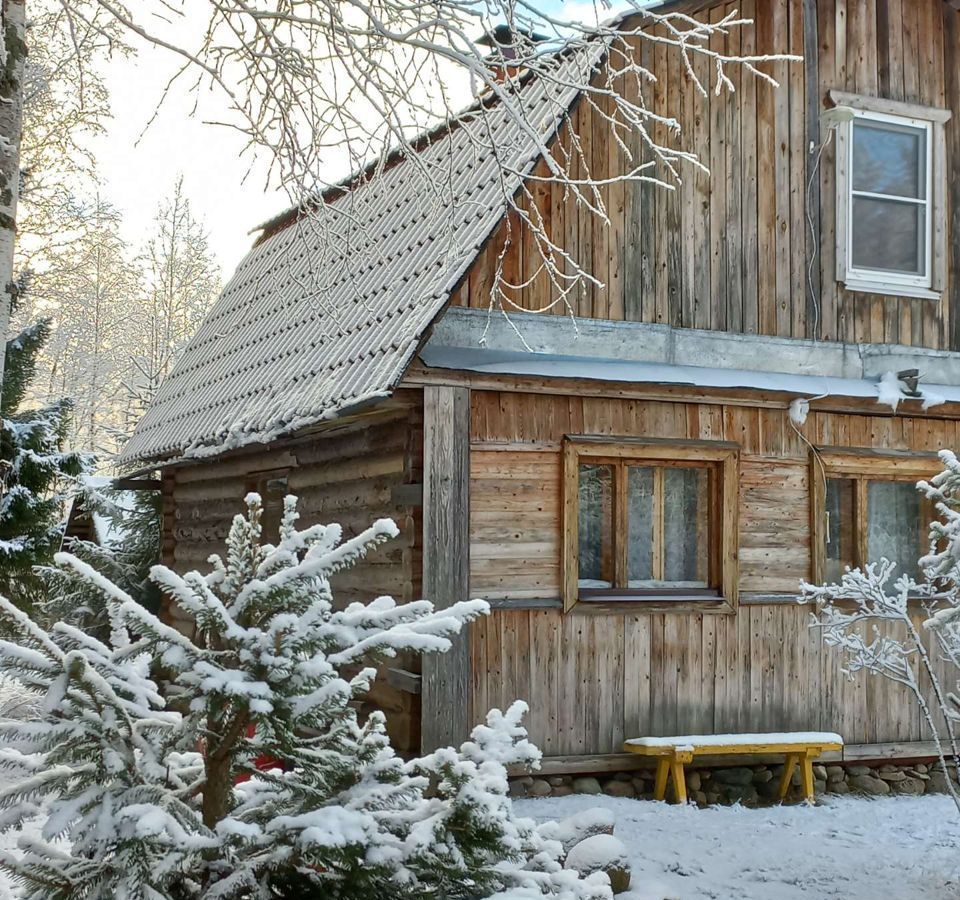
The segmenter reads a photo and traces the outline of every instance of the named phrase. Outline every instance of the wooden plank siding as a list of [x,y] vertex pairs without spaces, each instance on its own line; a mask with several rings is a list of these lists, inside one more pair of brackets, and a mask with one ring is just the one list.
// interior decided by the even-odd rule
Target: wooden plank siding
[[[658,80],[645,87],[645,100],[654,113],[676,117],[683,130],[677,145],[696,152],[712,175],[686,167],[674,192],[639,183],[604,187],[599,190],[612,222],[608,228],[558,185],[538,183],[532,194],[551,236],[606,285],[604,290],[587,283],[564,300],[542,274],[523,288],[506,292],[519,308],[599,318],[669,323],[677,326],[841,341],[915,344],[938,349],[960,349],[960,329],[956,325],[960,288],[948,272],[959,264],[956,234],[960,178],[949,175],[960,167],[960,79],[957,74],[958,12],[940,0],[786,0],[709,3],[696,15],[714,19],[736,10],[756,24],[710,40],[711,50],[759,55],[785,51],[810,58],[810,71],[801,63],[762,64],[779,82],[778,88],[733,69],[737,92],[714,94],[715,76],[703,61],[694,60],[695,72],[711,85],[707,98],[698,93],[676,54],[659,45],[637,52]],[[807,151],[810,137],[825,137],[811,117],[823,109],[830,89],[954,109],[947,131],[947,277],[942,300],[916,299],[846,291],[836,280],[835,145],[826,145],[811,190],[807,190],[813,158]],[[584,149],[583,167],[601,179],[626,171],[629,163],[610,136],[596,104],[579,103],[571,121]],[[485,309],[491,302],[489,283],[508,232],[501,228],[475,263],[467,288],[453,302]],[[534,243],[528,234],[513,241],[505,259],[507,271],[529,276],[539,268]],[[673,140],[664,126],[655,124],[651,130],[657,142]],[[814,249],[813,291],[807,284],[807,271]],[[813,218],[816,242],[811,242],[807,214]],[[638,158],[646,158],[635,141],[631,146]]]
[[[731,403],[671,402],[473,390],[470,477],[470,595],[498,602],[493,614],[471,627],[474,714],[522,697],[531,705],[530,732],[548,757],[615,753],[624,735],[741,731],[836,730],[851,744],[923,741],[930,738],[911,694],[889,683],[863,677],[849,683],[840,672],[840,662],[809,626],[810,610],[790,600],[801,579],[810,577],[810,449],[791,425],[785,410],[743,407]],[[735,614],[603,612],[534,607],[561,597],[561,442],[565,434],[734,441],[740,444],[739,539],[740,606]],[[950,420],[812,412],[803,431],[814,445],[931,452],[958,445],[960,423]]]

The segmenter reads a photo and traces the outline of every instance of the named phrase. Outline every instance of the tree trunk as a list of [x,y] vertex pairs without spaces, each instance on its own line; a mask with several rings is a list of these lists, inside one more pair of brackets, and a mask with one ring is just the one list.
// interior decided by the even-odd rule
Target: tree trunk
[[22,128],[23,76],[26,52],[25,35],[25,0],[2,0],[2,22],[4,49],[0,79],[0,383],[3,377],[6,338],[15,288],[13,271],[17,205],[20,179],[20,149]]
[[205,761],[205,783],[202,799],[202,817],[204,825],[213,830],[219,822],[223,820],[230,811],[233,787],[231,767],[232,758],[228,754],[226,757],[212,758],[208,757]]

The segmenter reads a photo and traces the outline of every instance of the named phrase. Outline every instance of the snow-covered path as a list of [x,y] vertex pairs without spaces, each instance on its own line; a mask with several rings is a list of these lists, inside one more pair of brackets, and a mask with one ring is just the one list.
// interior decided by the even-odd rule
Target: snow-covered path
[[960,818],[951,800],[945,796],[889,797],[874,800],[835,796],[819,807],[789,806],[755,810],[738,807],[693,808],[616,798],[576,795],[560,798],[519,801],[517,811],[537,819],[564,818],[594,806],[605,806],[616,815],[616,834],[628,846],[633,864],[632,887],[623,900],[818,900],[825,897],[846,900],[958,900],[960,896]]

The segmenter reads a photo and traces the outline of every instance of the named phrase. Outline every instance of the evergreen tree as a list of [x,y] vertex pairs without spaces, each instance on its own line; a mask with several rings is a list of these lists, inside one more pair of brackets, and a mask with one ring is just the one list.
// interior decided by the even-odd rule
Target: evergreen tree
[[[109,643],[64,622],[45,630],[0,597],[0,616],[16,638],[0,644],[0,672],[45,695],[38,721],[0,721],[0,759],[8,785],[0,790],[0,830],[18,829],[27,817],[43,816],[42,840],[20,840],[21,855],[0,852],[0,865],[25,885],[27,898],[185,898],[320,897],[331,900],[558,896],[575,900],[610,898],[609,880],[603,872],[585,877],[560,865],[564,847],[528,820],[515,817],[507,793],[507,765],[539,761],[520,723],[525,705],[491,713],[460,748],[444,748],[417,760],[403,761],[390,748],[382,713],[359,719],[356,708],[377,674],[371,663],[404,651],[441,652],[464,623],[487,611],[483,601],[461,602],[438,612],[425,600],[398,606],[389,596],[336,609],[328,578],[398,532],[392,521],[382,519],[357,537],[343,542],[339,525],[296,528],[295,498],[287,497],[278,545],[261,544],[260,497],[250,494],[247,517],[235,517],[224,558],[212,557],[213,572],[179,575],[159,565],[152,570],[154,583],[197,620],[193,639],[167,626],[104,576],[70,554],[58,554],[57,565],[100,592],[113,626]],[[169,677],[166,705],[149,670],[154,661]]]
[[42,583],[34,568],[51,561],[62,539],[63,485],[89,468],[92,459],[83,454],[63,450],[70,409],[68,401],[59,401],[41,408],[20,409],[36,369],[37,357],[49,335],[49,321],[42,320],[24,330],[6,343],[6,360],[0,392],[0,553],[0,592],[25,609],[37,600]]
[[[92,541],[71,537],[63,545],[69,552],[98,571],[151,612],[159,611],[161,595],[156,585],[150,578],[150,570],[159,561],[161,523],[160,492],[156,490],[119,490],[104,478],[80,478],[77,487],[77,497],[81,500],[84,513],[93,518],[98,540]],[[45,596],[38,609],[43,623],[66,621],[103,640],[109,640],[109,618],[102,590],[58,566],[48,566],[41,569],[46,585]]]

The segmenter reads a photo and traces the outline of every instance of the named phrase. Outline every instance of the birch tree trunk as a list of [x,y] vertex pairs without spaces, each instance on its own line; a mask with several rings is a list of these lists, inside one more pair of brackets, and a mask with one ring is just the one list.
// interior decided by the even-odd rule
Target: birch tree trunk
[[2,0],[3,55],[0,76],[0,382],[4,371],[5,342],[15,289],[13,269],[16,228],[16,215],[20,178],[20,149],[22,128],[23,76],[26,52],[25,35],[25,0]]

